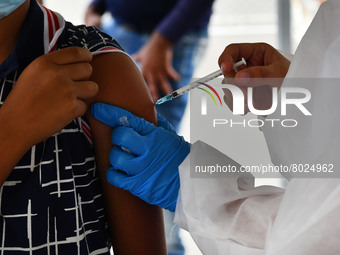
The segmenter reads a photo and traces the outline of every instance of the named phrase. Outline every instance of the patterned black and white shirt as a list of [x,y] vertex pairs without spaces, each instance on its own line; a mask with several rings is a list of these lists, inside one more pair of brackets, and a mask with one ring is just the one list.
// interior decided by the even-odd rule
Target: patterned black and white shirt
[[[32,147],[19,162],[0,189],[0,254],[9,255],[31,254],[35,255],[42,254],[109,254],[110,244],[107,231],[107,224],[100,181],[98,177],[91,140],[91,131],[84,118],[78,118],[47,140]],[[0,105],[2,105],[23,70],[36,58],[51,51],[71,46],[78,46],[89,49],[94,55],[105,52],[123,51],[119,45],[109,36],[100,32],[93,27],[76,26],[64,21],[61,16],[37,4],[35,0],[31,0],[30,8],[25,22],[14,50],[10,55],[0,66]]]

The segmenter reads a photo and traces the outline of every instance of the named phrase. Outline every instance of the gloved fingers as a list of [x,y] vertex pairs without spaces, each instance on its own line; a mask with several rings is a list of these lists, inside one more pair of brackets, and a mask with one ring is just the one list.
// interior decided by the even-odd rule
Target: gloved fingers
[[122,115],[127,114],[131,114],[125,110],[115,106],[102,103],[96,103],[92,105],[91,109],[91,113],[93,117],[107,125],[112,126],[110,127],[120,126],[121,124],[119,121],[119,117]]
[[158,113],[157,114],[158,122],[158,126],[161,127],[165,128],[164,129],[169,131],[173,133],[177,133],[176,132],[174,128],[171,123],[166,120],[163,116]]
[[136,156],[132,154],[117,146],[115,146],[110,150],[110,154],[109,155],[111,165],[116,169],[121,170],[129,174],[129,162]]
[[97,103],[92,105],[91,109],[91,113],[93,117],[107,125],[114,127],[120,126],[131,127],[139,133],[145,135],[149,133],[154,130],[156,126],[142,118],[137,117],[128,111],[119,107],[103,103]]
[[113,168],[124,172],[128,175],[130,176],[134,176],[140,174],[146,167],[149,163],[147,159],[144,157],[141,159],[130,153],[125,151],[119,147],[116,146],[110,150],[110,162]]
[[124,172],[113,168],[109,168],[106,173],[107,181],[111,184],[119,188],[126,190],[139,197],[142,199],[141,194],[144,190],[143,189],[141,193],[141,188],[147,179],[137,176],[130,176],[128,175]]
[[120,147],[122,147],[129,150],[130,151],[135,155],[139,156],[143,154],[146,150],[146,146],[151,146],[148,144],[146,144],[146,140],[144,136],[141,135],[131,128],[127,127],[117,127],[113,130],[112,134],[111,139],[113,143],[114,144]]
[[108,182],[117,187],[120,188],[127,190],[130,184],[130,182],[127,174],[119,170],[117,170],[113,168],[109,168],[106,173],[106,177]]

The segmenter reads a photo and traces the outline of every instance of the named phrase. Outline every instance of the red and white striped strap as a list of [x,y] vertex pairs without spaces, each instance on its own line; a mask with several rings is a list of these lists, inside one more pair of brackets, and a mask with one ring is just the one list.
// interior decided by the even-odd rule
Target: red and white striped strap
[[39,5],[44,15],[44,35],[43,33],[44,39],[44,51],[45,55],[47,53],[55,50],[58,40],[64,29],[65,25],[65,21],[63,17],[59,14],[50,10],[43,6]]

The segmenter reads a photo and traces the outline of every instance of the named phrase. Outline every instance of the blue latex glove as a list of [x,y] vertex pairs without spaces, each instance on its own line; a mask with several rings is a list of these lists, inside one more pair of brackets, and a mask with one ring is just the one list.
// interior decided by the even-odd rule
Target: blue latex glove
[[180,185],[178,167],[189,153],[190,149],[190,144],[186,142],[183,138],[177,135],[171,125],[165,119],[158,115],[158,127],[151,123],[121,108],[107,104],[97,103],[92,106],[92,115],[98,120],[110,126],[115,128],[112,134],[112,141],[116,146],[110,151],[110,160],[112,167],[107,170],[107,180],[115,186],[131,192],[148,203],[160,206],[160,207],[174,211],[176,207],[178,192]]

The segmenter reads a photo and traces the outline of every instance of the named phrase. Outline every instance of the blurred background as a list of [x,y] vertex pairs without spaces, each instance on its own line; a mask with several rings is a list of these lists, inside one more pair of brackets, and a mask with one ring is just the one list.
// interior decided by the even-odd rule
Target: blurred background
[[[231,43],[242,42],[267,42],[278,49],[294,54],[299,42],[307,29],[319,6],[324,0],[239,0],[235,1],[231,0],[216,0],[214,4],[213,13],[209,27],[209,43],[205,53],[204,57],[195,72],[194,77],[198,78],[206,75],[218,69],[217,61],[219,56],[227,45]],[[63,15],[65,19],[76,25],[84,23],[85,12],[90,0],[44,0],[43,3],[48,8],[58,12]],[[180,236],[182,237],[186,250],[186,255],[199,255],[201,254],[190,237],[191,236],[181,229]],[[181,126],[180,134],[190,141],[190,105],[189,103]],[[261,156],[268,159],[268,154],[262,133],[258,132],[252,137],[258,141],[263,141],[260,143],[263,148]],[[283,183],[274,179],[262,179],[257,182],[258,185],[267,184],[282,186]],[[109,13],[104,18],[109,19]]]

